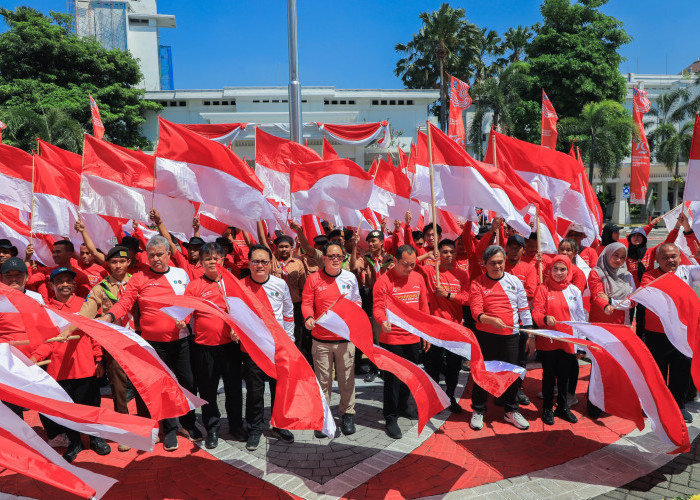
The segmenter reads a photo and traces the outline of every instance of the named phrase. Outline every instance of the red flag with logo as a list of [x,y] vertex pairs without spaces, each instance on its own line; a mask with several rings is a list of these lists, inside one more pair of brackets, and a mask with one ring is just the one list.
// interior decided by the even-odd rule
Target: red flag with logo
[[105,128],[101,119],[99,109],[96,102],[90,93],[89,95],[90,106],[93,126],[93,134],[96,139],[102,139],[104,135]]
[[465,131],[462,111],[470,106],[472,101],[469,95],[469,84],[451,76],[450,85],[450,104],[448,128],[448,136],[463,147],[465,146]]
[[631,184],[630,203],[635,204],[642,204],[646,203],[646,199],[649,181],[650,163],[650,151],[643,124],[643,115],[650,110],[650,103],[647,97],[647,92],[633,87],[633,118],[638,134],[633,136],[632,141],[631,168]]
[[556,149],[557,137],[557,126],[558,116],[552,104],[544,90],[542,90],[542,107],[541,142],[541,146],[554,150]]

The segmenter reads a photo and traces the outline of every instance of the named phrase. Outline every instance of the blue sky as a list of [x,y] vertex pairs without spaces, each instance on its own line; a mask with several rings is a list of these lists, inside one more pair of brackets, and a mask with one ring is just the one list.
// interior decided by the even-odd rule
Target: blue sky
[[[287,59],[286,4],[284,0],[247,0],[196,2],[181,0],[160,0],[158,6],[160,14],[175,14],[178,28],[161,30],[161,43],[172,46],[175,87],[181,89],[219,88],[226,86],[286,85],[288,80]],[[438,9],[442,2],[429,0],[379,1],[358,0],[344,1],[298,0],[300,75],[302,85],[331,85],[340,88],[402,88],[401,80],[392,73],[398,56],[394,49],[395,42],[407,42],[420,27],[419,12]],[[659,73],[677,73],[700,56],[696,22],[700,15],[700,2],[696,0],[612,0],[601,10],[622,20],[633,41],[621,50],[627,60],[620,67],[622,72]],[[511,26],[530,25],[541,20],[539,0],[480,0],[452,2],[451,6],[465,8],[470,21],[501,33]],[[43,12],[66,10],[66,0],[5,0],[2,7],[13,8],[19,5],[29,5]]]

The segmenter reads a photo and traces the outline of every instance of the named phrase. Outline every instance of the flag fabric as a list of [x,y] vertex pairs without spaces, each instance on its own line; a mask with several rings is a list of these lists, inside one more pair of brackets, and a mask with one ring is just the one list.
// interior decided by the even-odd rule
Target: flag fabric
[[333,139],[342,144],[358,146],[364,146],[374,141],[379,148],[388,148],[390,141],[390,130],[388,121],[381,121],[383,122],[342,125],[316,122],[320,132],[324,133]]
[[691,374],[695,384],[700,384],[700,299],[693,289],[682,279],[674,273],[669,272],[654,280],[645,286],[637,289],[633,295],[635,301],[644,306],[659,317],[669,340],[673,346],[686,356],[692,358],[691,367]]
[[556,150],[557,138],[557,126],[558,116],[550,100],[542,88],[542,103],[541,132],[541,146],[552,150]]
[[18,248],[19,252],[18,256],[23,257],[21,250],[25,248],[32,242],[34,249],[33,259],[42,264],[48,266],[53,266],[52,251],[54,239],[51,235],[37,234],[32,235],[32,231],[29,222],[29,214],[21,211],[16,208],[5,205],[0,205],[0,238],[9,239],[12,244]]
[[321,224],[321,219],[314,215],[302,215],[300,219],[304,235],[309,242],[313,244],[313,240],[318,236],[324,236],[325,234],[324,230]]
[[184,127],[206,138],[222,144],[226,146],[230,145],[234,141],[235,141],[239,134],[247,128],[248,123],[208,124],[183,124]]
[[103,137],[105,132],[105,128],[101,119],[99,109],[96,102],[93,97],[89,94],[90,109],[91,113],[93,128],[93,134],[96,139],[101,140]]
[[322,160],[329,160],[339,158],[339,156],[329,141],[325,137],[323,138],[322,155]]
[[463,110],[467,108],[471,105],[472,101],[469,95],[469,84],[451,76],[450,79],[450,102],[448,128],[448,136],[461,146],[465,147],[465,132],[463,116]]
[[695,122],[690,152],[683,200],[686,201],[700,201],[700,113],[695,118]]
[[449,398],[434,380],[423,370],[415,364],[372,343],[372,328],[367,316],[358,305],[342,297],[338,302],[316,320],[316,324],[351,342],[361,351],[381,370],[389,371],[406,384],[413,395],[418,411],[418,433],[420,434],[430,418],[441,411],[449,405]]
[[113,479],[70,464],[43,439],[35,433],[33,429],[4,404],[0,401],[0,466],[68,492],[82,498],[101,498],[117,481]]
[[[588,349],[598,361],[604,352],[613,358],[622,368],[625,374],[619,377],[621,383],[626,377],[634,388],[630,393],[636,395],[643,411],[650,421],[652,429],[663,442],[672,444],[677,447],[672,453],[681,453],[690,450],[689,436],[685,422],[676,402],[669,390],[661,373],[653,357],[643,342],[629,326],[613,324],[594,324],[574,322],[563,322],[573,327],[576,336],[587,338],[602,348],[602,352]],[[605,403],[614,398],[619,406],[630,395],[624,386],[617,386],[614,393],[609,394],[609,381],[602,377],[603,388],[594,382],[597,376],[596,370],[592,369],[589,396],[595,405],[601,390],[605,390]]]
[[[406,175],[403,170],[394,168],[384,160],[379,160],[376,173],[374,177],[374,185],[370,199],[368,203],[368,207],[377,212],[390,218],[397,220],[403,220],[406,212],[409,210],[409,202],[411,190],[411,184],[409,179]],[[412,201],[413,211],[420,211],[419,203],[416,201]]]
[[4,144],[0,144],[0,204],[7,205],[28,212],[31,210],[33,168],[33,156],[17,148]]
[[258,127],[255,133],[255,173],[264,185],[263,194],[266,198],[274,199],[288,206],[290,205],[290,164],[303,163],[317,161],[321,159],[315,151],[300,144],[273,135],[265,132]]
[[37,138],[37,142],[39,147],[39,156],[53,164],[62,166],[77,171],[79,174],[82,170],[82,163],[83,159],[81,155],[66,150]]
[[637,129],[637,134],[633,134],[632,141],[631,166],[630,199],[630,203],[635,204],[645,204],[646,202],[650,168],[650,151],[643,124],[643,115],[650,110],[650,103],[647,97],[647,92],[633,87],[633,120]]
[[39,412],[57,423],[82,433],[110,440],[145,451],[152,451],[158,435],[158,424],[156,420],[132,415],[118,413],[111,409],[75,404],[60,384],[44,370],[37,366],[16,348],[11,347],[6,343],[0,343],[0,400]]

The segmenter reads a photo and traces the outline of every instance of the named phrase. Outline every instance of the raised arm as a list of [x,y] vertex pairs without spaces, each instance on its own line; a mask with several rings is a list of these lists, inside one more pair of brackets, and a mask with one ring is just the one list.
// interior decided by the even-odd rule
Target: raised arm
[[74,228],[81,236],[89,252],[94,256],[95,262],[103,266],[105,262],[105,255],[99,251],[97,249],[88,233],[82,220],[78,219],[75,224]]
[[170,247],[171,255],[174,256],[179,253],[178,247],[176,246],[171,237],[165,226],[164,222],[157,210],[152,209],[149,214],[150,218],[156,225],[160,235],[164,237],[169,243]]
[[289,222],[289,226],[297,235],[301,248],[307,255],[312,256],[315,254],[315,249],[310,243],[305,236],[301,225],[293,220]]

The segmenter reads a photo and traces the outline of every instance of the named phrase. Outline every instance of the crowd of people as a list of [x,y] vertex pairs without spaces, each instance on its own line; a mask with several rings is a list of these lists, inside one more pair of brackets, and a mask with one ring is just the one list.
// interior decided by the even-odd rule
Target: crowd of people
[[[675,243],[681,229],[695,260],[700,262],[700,244],[684,214],[664,243],[648,249],[647,236],[658,220],[621,238],[620,227],[608,223],[595,247],[581,245],[586,235],[573,224],[558,245],[558,256],[539,253],[536,234],[520,235],[497,218],[474,234],[468,223],[456,239],[445,239],[437,223],[414,229],[410,212],[389,231],[385,222],[361,241],[358,231],[324,225],[325,234],[309,241],[299,223],[289,222],[290,234],[267,234],[262,221],[255,236],[231,226],[218,238],[207,242],[200,236],[198,219],[193,220],[194,236],[186,243],[169,234],[163,216],[153,209],[150,217],[158,233],[147,240],[137,223],[120,244],[104,252],[97,248],[80,220],[74,228],[84,241],[77,250],[69,239],[54,242],[51,267],[36,264],[31,244],[24,250],[24,260],[10,240],[0,240],[1,282],[45,305],[132,328],[150,344],[175,375],[181,386],[208,402],[201,409],[202,434],[194,411],[161,422],[163,449],[177,450],[179,436],[215,449],[223,423],[216,396],[222,381],[229,436],[255,451],[267,426],[264,416],[265,382],[275,405],[275,381],[265,374],[241,345],[237,331],[213,314],[196,311],[182,321],[172,318],[148,298],[164,294],[198,296],[227,311],[230,292],[240,284],[266,306],[311,365],[329,404],[334,380],[338,383],[340,430],[345,435],[355,434],[355,381],[358,376],[370,383],[382,378],[385,431],[394,440],[403,437],[398,418],[416,418],[407,387],[391,372],[381,372],[350,342],[314,322],[342,296],[362,307],[370,319],[374,344],[423,367],[436,382],[443,380],[453,414],[465,411],[456,394],[459,372],[469,363],[449,350],[431,344],[388,320],[386,306],[389,296],[425,313],[466,326],[475,333],[485,360],[501,361],[524,367],[533,354],[542,363],[542,391],[536,395],[523,393],[520,378],[493,402],[504,409],[503,419],[520,430],[531,425],[518,409],[533,397],[542,397],[542,422],[553,426],[555,417],[573,423],[581,357],[573,343],[533,337],[531,328],[571,331],[560,322],[571,320],[632,325],[648,346],[687,422],[693,421],[684,404],[692,394],[689,359],[671,345],[657,316],[629,299],[635,289],[666,273],[674,273],[690,285],[700,284],[700,266],[692,264]],[[80,339],[19,347],[34,362],[51,359],[46,368],[76,403],[100,406],[100,382],[108,379],[115,411],[128,414],[130,383],[120,364],[88,336],[72,330],[63,333],[77,335]],[[42,417],[50,445],[67,448],[63,457],[72,462],[84,447],[80,434]],[[489,393],[475,384],[472,390],[470,427],[477,431],[483,428]],[[0,342],[27,338],[15,313],[0,312]],[[103,439],[91,437],[89,447],[102,456],[112,449]],[[272,435],[288,444],[295,440],[291,430],[272,428]],[[148,417],[148,409],[136,391],[136,414]],[[588,402],[588,416],[596,419],[602,411]],[[316,439],[328,438],[322,431],[315,430]],[[119,444],[119,452],[130,448]]]

